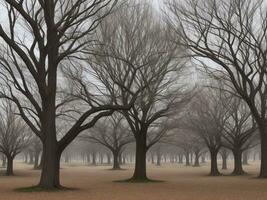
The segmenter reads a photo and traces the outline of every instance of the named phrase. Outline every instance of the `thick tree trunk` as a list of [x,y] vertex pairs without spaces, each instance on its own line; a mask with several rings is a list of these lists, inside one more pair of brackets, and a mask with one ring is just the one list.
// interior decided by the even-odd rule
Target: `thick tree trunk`
[[122,168],[120,168],[119,159],[119,152],[117,151],[113,151],[113,170],[118,170]]
[[6,174],[7,176],[11,176],[14,175],[13,170],[13,159],[15,159],[11,156],[7,156],[7,165]]
[[242,167],[242,151],[239,149],[235,149],[234,151],[233,149],[234,161],[234,169],[232,173],[234,175],[241,175],[245,174],[245,173]]
[[43,145],[43,157],[44,161],[42,165],[42,167],[41,178],[38,186],[45,189],[57,189],[61,188],[59,174],[60,176],[60,162],[61,152],[58,152],[57,143],[55,138],[51,138],[50,141],[48,136],[45,141]]
[[34,156],[34,169],[38,169],[39,159],[40,151],[35,151]]
[[220,174],[219,169],[218,171],[217,158],[218,151],[214,150],[210,150],[211,166],[210,172],[210,176],[219,176]]
[[146,133],[141,133],[136,139],[136,149],[135,164],[135,168],[134,173],[132,179],[135,180],[140,181],[147,180],[146,169],[146,153],[147,149],[146,144]]

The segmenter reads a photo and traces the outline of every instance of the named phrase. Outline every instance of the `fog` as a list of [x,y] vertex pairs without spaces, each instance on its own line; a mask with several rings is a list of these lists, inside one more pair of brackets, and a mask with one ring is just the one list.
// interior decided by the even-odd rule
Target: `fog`
[[239,0],[220,1],[216,0],[168,0],[164,1],[156,0],[122,0],[36,0],[26,1],[0,0],[0,177],[0,199],[34,199],[38,198],[65,199],[201,199],[253,199],[266,199],[267,155],[266,109],[267,101],[267,73],[266,69],[267,53],[267,10],[265,1]]

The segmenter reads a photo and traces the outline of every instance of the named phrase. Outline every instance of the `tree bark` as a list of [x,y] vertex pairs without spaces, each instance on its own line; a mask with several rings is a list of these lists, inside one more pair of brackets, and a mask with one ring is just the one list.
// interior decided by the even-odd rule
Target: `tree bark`
[[242,167],[242,151],[239,149],[235,149],[233,150],[234,160],[234,169],[232,173],[232,175],[241,175],[245,174],[245,173]]
[[119,156],[119,152],[117,151],[113,151],[113,170],[117,170],[122,169],[120,167]]
[[211,166],[210,172],[210,176],[219,176],[220,174],[219,169],[218,171],[217,157],[218,151],[216,150],[210,150]]
[[56,140],[52,139],[52,140],[47,137],[46,140],[48,141],[43,144],[43,157],[44,161],[42,165],[42,167],[41,178],[38,186],[45,189],[60,189],[61,187],[59,174],[60,176],[60,162],[61,152],[58,151],[57,144]]
[[7,156],[7,165],[6,174],[7,176],[11,176],[14,175],[13,170],[13,159],[15,159],[11,156]]
[[146,144],[146,134],[143,133],[138,136],[137,135],[136,142],[136,151],[135,164],[135,168],[134,173],[132,179],[133,180],[141,181],[146,180],[147,180],[146,169],[146,153],[147,149]]

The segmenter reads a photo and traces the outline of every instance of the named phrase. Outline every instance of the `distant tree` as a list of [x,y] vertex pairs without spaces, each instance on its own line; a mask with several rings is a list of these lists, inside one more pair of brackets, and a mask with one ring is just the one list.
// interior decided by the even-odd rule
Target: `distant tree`
[[[0,24],[0,36],[1,40],[0,59],[1,72],[0,74],[1,90],[0,97],[8,99],[15,103],[21,116],[34,133],[40,138],[43,144],[43,152],[42,157],[44,161],[42,167],[41,177],[38,186],[47,189],[60,189],[60,158],[63,151],[76,137],[81,132],[93,126],[98,119],[105,116],[110,115],[117,109],[128,109],[129,105],[127,106],[115,105],[113,101],[108,94],[99,102],[95,95],[90,95],[90,101],[79,101],[71,95],[65,95],[62,91],[67,84],[63,83],[61,70],[64,66],[68,66],[70,71],[74,71],[81,66],[79,63],[84,54],[85,48],[91,45],[94,40],[89,39],[103,18],[109,14],[116,4],[118,0],[67,0],[23,1],[7,0],[0,4],[1,14],[6,18],[5,22]],[[64,115],[63,111],[75,116],[75,120],[69,122],[70,128],[59,138],[57,132],[58,118]],[[82,109],[78,111],[72,108],[74,100]],[[67,107],[67,103],[70,109],[62,109]],[[79,91],[84,88],[80,87]],[[96,100],[98,103],[94,104]]]
[[[183,50],[169,40],[170,30],[157,16],[151,5],[145,4],[136,4],[135,1],[129,1],[125,6],[114,13],[100,24],[97,37],[101,44],[98,49],[93,49],[90,53],[95,55],[94,58],[89,60],[92,67],[98,72],[97,75],[110,89],[108,78],[113,79],[115,83],[120,81],[124,78],[127,84],[114,92],[114,96],[121,96],[117,101],[124,102],[128,102],[130,96],[141,90],[134,105],[130,110],[121,112],[127,121],[135,138],[136,144],[135,169],[132,179],[137,180],[143,180],[147,179],[146,170],[146,154],[150,147],[157,143],[164,134],[164,124],[166,120],[174,111],[178,112],[187,101],[186,89],[183,81],[184,75],[183,70],[185,69],[184,60],[178,57],[183,54]],[[148,136],[153,133],[152,137]]]
[[119,157],[122,152],[123,148],[128,144],[134,142],[134,139],[129,128],[127,123],[124,119],[122,115],[118,114],[115,114],[115,115],[99,121],[92,130],[90,128],[90,132],[82,135],[79,137],[83,140],[88,140],[99,144],[102,145],[111,151],[113,155],[113,169],[115,170],[120,169],[119,161]]
[[42,143],[40,139],[36,136],[32,136],[32,138],[29,143],[28,148],[32,151],[34,159],[34,163],[32,164],[34,164],[33,168],[35,169],[39,169],[39,160],[40,160],[39,158],[41,154],[42,150]]
[[224,148],[221,148],[219,153],[220,153],[222,160],[222,170],[226,170],[228,168],[227,165],[227,159],[230,153],[228,149]]
[[193,131],[198,134],[206,145],[209,150],[211,159],[211,168],[210,175],[215,176],[220,175],[217,164],[217,155],[219,151],[222,146],[222,135],[224,130],[225,124],[229,117],[229,109],[231,108],[224,106],[229,104],[229,99],[220,91],[216,91],[208,89],[204,89],[197,94],[196,94],[194,98],[191,103],[191,107],[186,118],[184,123],[187,128]]
[[257,145],[257,141],[255,140],[257,136],[257,130],[256,132],[257,127],[255,122],[251,115],[251,112],[241,99],[233,99],[233,102],[231,104],[230,116],[225,124],[223,134],[222,133],[224,147],[230,149],[233,153],[235,162],[234,163],[234,169],[232,173],[234,175],[241,175],[245,173],[242,167],[242,156],[243,152]]
[[30,139],[30,134],[25,123],[23,121],[16,113],[17,111],[14,106],[10,101],[2,101],[0,107],[0,151],[3,155],[4,154],[7,159],[7,164],[6,175],[11,176],[9,175],[13,175],[13,161],[16,155],[18,155],[25,148],[26,148],[29,143]]
[[191,0],[185,1],[169,0],[167,4],[168,10],[168,23],[176,32],[176,42],[181,45],[187,48],[190,55],[198,61],[202,68],[206,69],[206,72],[217,79],[223,79],[227,90],[231,93],[238,96],[246,102],[259,129],[261,146],[261,164],[259,177],[263,178],[267,178],[267,116],[266,112],[267,98],[267,88],[266,84],[267,74],[266,66],[267,58],[266,54],[267,50],[267,36],[267,13],[266,1],[262,0],[255,1],[249,0],[229,0],[225,1],[217,0]]

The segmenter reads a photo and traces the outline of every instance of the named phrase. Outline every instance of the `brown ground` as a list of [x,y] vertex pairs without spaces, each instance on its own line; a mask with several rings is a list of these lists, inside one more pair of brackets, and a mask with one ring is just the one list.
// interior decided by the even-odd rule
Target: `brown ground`
[[196,200],[267,200],[267,180],[260,180],[255,178],[258,170],[258,165],[252,164],[245,168],[250,175],[242,177],[233,177],[229,176],[221,177],[211,177],[207,176],[208,170],[208,165],[197,168],[174,165],[165,165],[161,167],[149,166],[148,173],[149,177],[154,179],[166,181],[158,183],[124,183],[112,182],[116,180],[122,180],[130,177],[132,173],[132,169],[120,171],[112,171],[105,167],[91,167],[85,166],[81,167],[75,166],[64,166],[61,173],[62,179],[62,184],[67,187],[73,187],[78,188],[77,190],[57,192],[41,192],[25,193],[13,191],[16,188],[29,186],[37,184],[39,172],[33,170],[28,166],[16,163],[16,177],[0,177],[0,200],[91,200]]

